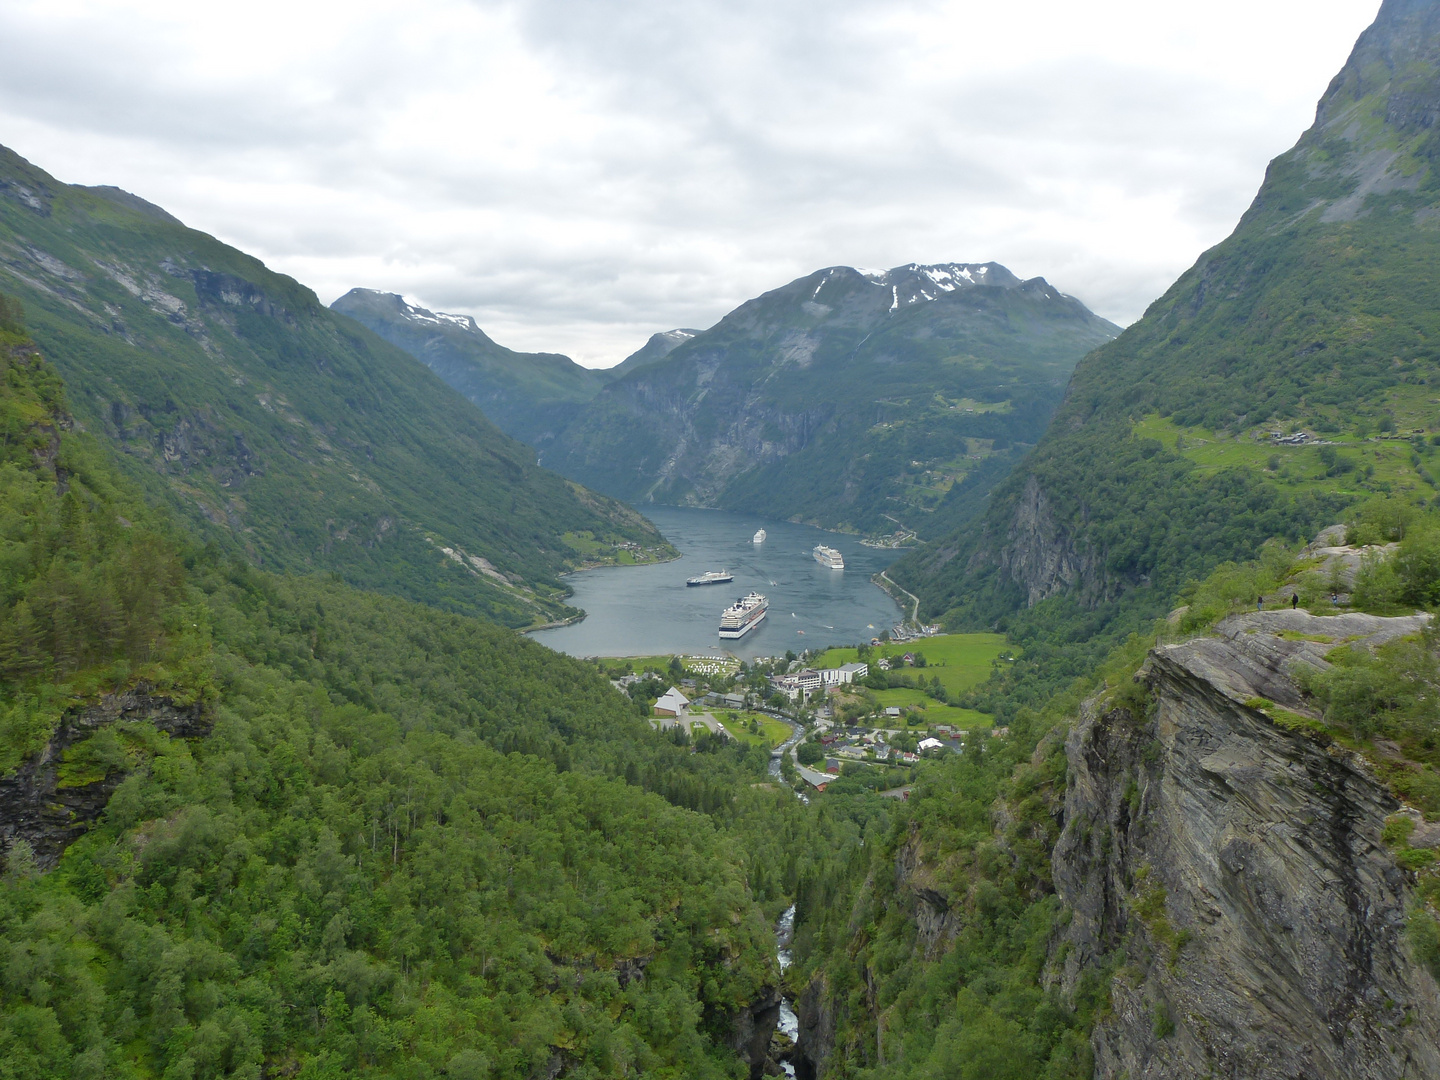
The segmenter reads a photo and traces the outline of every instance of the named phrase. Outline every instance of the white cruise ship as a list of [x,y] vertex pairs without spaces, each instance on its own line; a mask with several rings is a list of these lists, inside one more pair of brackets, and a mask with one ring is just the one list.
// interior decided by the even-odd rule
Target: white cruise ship
[[768,602],[765,596],[754,591],[737,601],[722,613],[718,632],[721,639],[740,638],[753,629],[764,619],[768,610]]
[[823,545],[817,545],[812,552],[814,559],[823,566],[833,569],[844,570],[844,561],[840,552],[836,549]]
[[767,534],[765,529],[761,528],[756,532],[752,538],[752,543],[763,543],[766,539]]

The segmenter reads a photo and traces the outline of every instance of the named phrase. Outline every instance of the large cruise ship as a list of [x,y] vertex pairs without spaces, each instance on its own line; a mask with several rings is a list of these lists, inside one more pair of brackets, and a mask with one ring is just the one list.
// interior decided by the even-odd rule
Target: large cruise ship
[[686,582],[687,586],[699,586],[733,582],[733,576],[726,570],[721,571],[709,571],[695,577],[689,578]]
[[812,552],[814,559],[823,566],[833,569],[844,570],[844,561],[842,555],[838,550],[824,545],[817,545]]
[[720,638],[740,638],[753,629],[765,618],[768,608],[767,597],[753,591],[722,612],[718,633]]
[[756,532],[752,538],[752,542],[757,544],[762,543],[766,540],[767,534],[765,529],[761,528]]

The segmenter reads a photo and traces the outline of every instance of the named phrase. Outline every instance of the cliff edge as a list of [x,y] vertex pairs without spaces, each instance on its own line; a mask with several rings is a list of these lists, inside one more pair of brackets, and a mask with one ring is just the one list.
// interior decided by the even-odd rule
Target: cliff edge
[[1381,841],[1387,818],[1403,808],[1360,756],[1321,734],[1296,679],[1297,665],[1326,666],[1325,653],[1343,643],[1377,644],[1420,631],[1428,617],[1320,616],[1290,610],[1233,616],[1217,626],[1217,635],[1154,649],[1136,677],[1150,699],[1145,717],[1092,702],[1069,736],[1065,826],[1053,853],[1054,884],[1073,916],[1058,945],[1061,985],[1072,990],[1087,966],[1112,969],[1111,1011],[1095,1027],[1092,1042],[1099,1077],[1160,1078],[1388,1078],[1440,1076],[1440,994],[1431,973],[1411,958],[1405,931],[1414,880]]

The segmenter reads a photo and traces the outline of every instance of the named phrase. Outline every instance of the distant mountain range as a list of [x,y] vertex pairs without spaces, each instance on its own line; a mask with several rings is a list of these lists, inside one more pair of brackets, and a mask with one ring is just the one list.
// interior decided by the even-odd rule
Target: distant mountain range
[[505,432],[535,447],[552,438],[573,420],[580,406],[590,401],[610,379],[608,373],[587,369],[561,354],[516,352],[492,341],[469,316],[435,313],[410,304],[398,295],[356,288],[336,300],[330,308],[361,323],[386,340],[410,353],[476,405]]
[[[310,290],[136,197],[110,187],[88,188],[63,184],[8,150],[0,149],[0,290],[21,299],[32,338],[63,376],[78,420],[119,447],[129,472],[153,498],[168,502],[213,540],[267,568],[292,571],[334,570],[355,584],[522,626],[570,613],[559,573],[587,563],[632,560],[671,552],[654,528],[627,508],[536,466],[534,451],[511,438],[405,352],[324,307]],[[559,358],[535,358],[532,385],[562,399],[589,374]]]
[[553,354],[517,354],[496,345],[468,319],[424,311],[393,295],[354,289],[333,305],[423,360],[510,432],[537,447],[545,464],[589,486],[627,500],[730,508],[877,534],[909,530],[932,536],[977,511],[991,485],[1040,437],[1077,359],[1120,331],[1040,278],[1023,281],[999,264],[906,265],[885,272],[829,267],[749,301],[706,331],[678,330],[654,335],[644,347],[610,372],[589,372]]

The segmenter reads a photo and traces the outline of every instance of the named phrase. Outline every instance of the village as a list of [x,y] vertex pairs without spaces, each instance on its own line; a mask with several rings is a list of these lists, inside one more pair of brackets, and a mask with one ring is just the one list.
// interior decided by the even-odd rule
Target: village
[[925,645],[941,661],[937,666],[906,642],[874,640],[862,646],[758,658],[745,664],[728,656],[653,657],[608,662],[612,684],[644,709],[652,726],[679,739],[741,742],[766,750],[772,758],[772,774],[802,790],[824,791],[842,777],[848,787],[868,788],[900,799],[907,796],[911,769],[924,758],[963,752],[968,745],[983,752],[983,740],[1009,735],[984,714],[952,704],[948,699],[984,678],[995,665],[1014,661],[998,635],[942,635],[929,638]]

